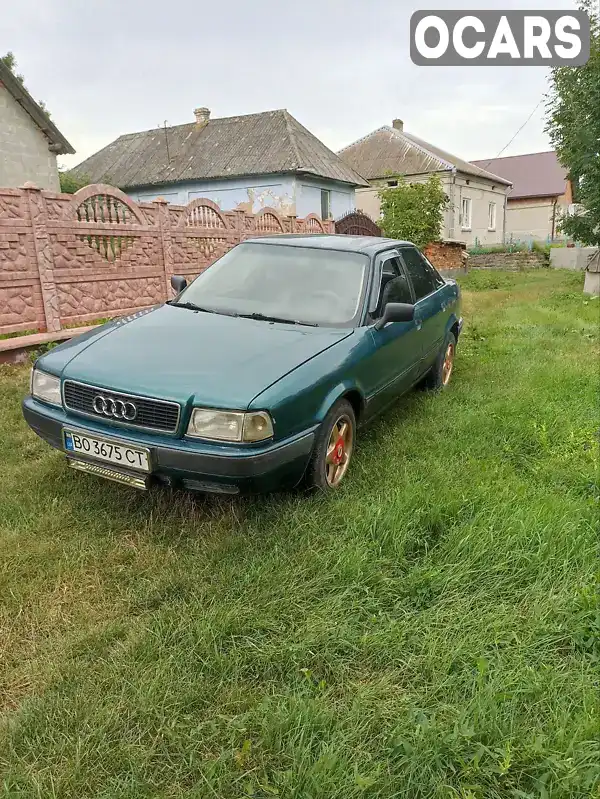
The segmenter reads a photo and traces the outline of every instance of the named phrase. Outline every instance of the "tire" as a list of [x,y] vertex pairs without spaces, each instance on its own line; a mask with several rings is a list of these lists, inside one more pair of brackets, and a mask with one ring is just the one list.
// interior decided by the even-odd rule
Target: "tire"
[[[452,332],[448,332],[434,364],[419,384],[420,389],[432,391],[438,391],[444,388],[449,384],[453,370],[454,361],[456,350],[456,337]],[[450,362],[448,365],[448,357]]]
[[[315,445],[306,474],[306,487],[326,491],[331,491],[337,488],[347,473],[352,454],[354,450],[356,433],[356,419],[354,411],[350,403],[343,399],[334,404],[323,421],[317,434]],[[338,430],[337,443],[333,430]],[[347,425],[345,435],[343,424]],[[341,435],[344,441],[339,441]]]

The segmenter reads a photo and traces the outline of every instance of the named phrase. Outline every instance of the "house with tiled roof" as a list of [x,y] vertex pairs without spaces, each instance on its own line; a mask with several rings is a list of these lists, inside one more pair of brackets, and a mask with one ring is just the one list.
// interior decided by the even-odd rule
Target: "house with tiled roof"
[[512,187],[508,195],[506,223],[507,237],[519,240],[552,240],[561,237],[558,227],[559,219],[568,212],[573,200],[572,186],[567,171],[560,163],[554,151],[541,152],[472,162],[473,166],[486,168],[512,182]]
[[27,182],[33,183],[39,188],[60,192],[57,155],[70,154],[76,152],[45,111],[31,96],[23,84],[0,59],[0,187],[18,188]]
[[286,110],[281,110],[222,118],[211,118],[209,109],[197,108],[194,122],[123,135],[78,165],[72,172],[90,182],[106,183],[119,187],[136,201],[149,201],[161,197],[171,203],[186,204],[195,198],[204,197],[216,202],[224,211],[239,208],[255,212],[264,207],[272,207],[284,214],[293,214],[303,217],[313,212],[324,218],[336,218],[355,208],[355,188],[368,185],[360,175],[303,126]]
[[460,240],[468,243],[496,244],[503,241],[505,222],[505,205],[511,181],[473,164],[405,131],[402,120],[396,118],[391,126],[383,126],[337,152],[348,166],[357,171],[368,180],[370,186],[357,189],[356,199],[357,207],[376,219],[381,215],[379,193],[382,188],[397,186],[400,181],[423,182],[432,174],[438,174],[451,203],[445,213],[441,238]]

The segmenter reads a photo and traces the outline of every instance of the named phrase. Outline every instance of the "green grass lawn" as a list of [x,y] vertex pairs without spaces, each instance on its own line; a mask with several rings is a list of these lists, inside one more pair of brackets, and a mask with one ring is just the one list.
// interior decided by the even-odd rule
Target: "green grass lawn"
[[348,480],[333,497],[292,495],[238,499],[208,498],[158,491],[145,494],[73,472],[24,426],[19,405],[29,378],[25,367],[0,368],[0,793],[1,797],[138,798],[238,797],[459,799],[598,797],[600,781],[600,627],[597,584],[600,493],[598,477],[600,301],[583,298],[581,274],[540,270],[523,273],[473,273],[462,280],[466,323],[451,388],[437,396],[412,393],[362,433]]

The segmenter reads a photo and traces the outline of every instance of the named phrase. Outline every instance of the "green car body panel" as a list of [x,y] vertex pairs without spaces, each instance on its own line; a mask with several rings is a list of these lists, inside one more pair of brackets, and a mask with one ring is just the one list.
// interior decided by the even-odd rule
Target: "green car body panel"
[[[163,483],[210,491],[264,491],[299,483],[311,456],[316,431],[336,400],[348,396],[362,423],[416,383],[434,363],[450,329],[457,337],[461,326],[459,288],[449,279],[434,292],[415,304],[415,322],[395,322],[377,330],[367,315],[369,290],[365,291],[363,318],[357,327],[320,327],[266,321],[186,310],[166,304],[113,321],[61,345],[39,358],[35,367],[61,379],[113,393],[173,402],[181,407],[177,429],[169,433],[141,429],[132,424],[82,413],[28,396],[23,403],[24,416],[35,432],[57,448],[64,449],[63,427],[150,450],[153,476]],[[188,438],[185,434],[194,407],[234,410],[267,411],[273,420],[273,438],[259,443],[231,443]],[[324,236],[307,239],[335,240],[345,238],[344,248],[354,243],[369,255],[369,285],[377,279],[376,262],[382,251],[409,245],[387,240]]]

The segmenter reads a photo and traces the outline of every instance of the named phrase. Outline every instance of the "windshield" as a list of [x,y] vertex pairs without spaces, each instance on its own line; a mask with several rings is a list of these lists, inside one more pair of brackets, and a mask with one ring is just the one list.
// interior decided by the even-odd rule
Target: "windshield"
[[368,257],[358,253],[294,246],[277,245],[248,242],[233,248],[204,272],[177,297],[177,302],[193,304],[205,310],[228,314],[255,316],[322,326],[349,326],[357,316],[368,266]]

